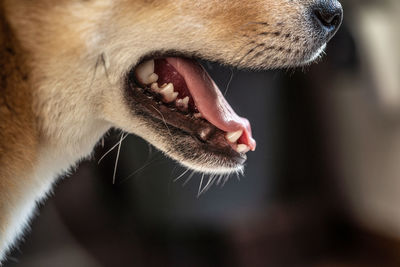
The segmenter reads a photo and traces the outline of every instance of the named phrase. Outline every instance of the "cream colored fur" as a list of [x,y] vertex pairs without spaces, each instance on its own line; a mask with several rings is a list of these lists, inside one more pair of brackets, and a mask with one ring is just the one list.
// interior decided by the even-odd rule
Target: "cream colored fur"
[[57,177],[68,171],[78,161],[89,156],[99,139],[113,126],[142,137],[183,164],[197,170],[222,172],[231,170],[200,157],[190,160],[176,153],[165,135],[161,135],[154,126],[133,115],[125,100],[123,86],[125,74],[145,55],[154,51],[176,50],[231,65],[260,69],[301,65],[317,57],[323,45],[315,42],[315,36],[309,34],[310,23],[305,18],[307,9],[314,1],[266,0],[243,1],[239,0],[165,0],[161,1],[143,0],[34,0],[1,0],[2,36],[1,52],[5,63],[1,72],[3,79],[0,95],[0,197],[0,261],[27,225],[37,202],[43,199]]

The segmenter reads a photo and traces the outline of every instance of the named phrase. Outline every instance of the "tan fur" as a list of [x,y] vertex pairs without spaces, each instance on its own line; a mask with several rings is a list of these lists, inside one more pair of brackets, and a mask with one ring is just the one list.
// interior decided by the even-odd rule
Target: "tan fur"
[[50,188],[55,178],[67,170],[80,159],[88,156],[97,142],[108,129],[116,127],[143,137],[160,149],[189,167],[204,171],[216,169],[218,165],[200,155],[196,158],[188,159],[176,153],[167,138],[158,132],[156,127],[134,116],[125,102],[122,88],[126,72],[139,61],[141,57],[151,52],[177,50],[226,64],[257,69],[294,66],[303,64],[318,55],[317,50],[323,44],[316,44],[309,32],[310,24],[304,19],[307,9],[314,1],[266,0],[243,1],[239,0],[159,0],[61,0],[1,0],[0,60],[1,64],[0,106],[0,259],[24,227],[36,203]]

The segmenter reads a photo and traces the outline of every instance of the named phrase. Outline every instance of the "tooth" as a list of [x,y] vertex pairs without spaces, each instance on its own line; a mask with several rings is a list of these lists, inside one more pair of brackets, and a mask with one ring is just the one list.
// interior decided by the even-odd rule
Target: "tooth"
[[164,94],[170,94],[174,93],[174,87],[172,83],[169,83],[168,85],[160,87],[163,89],[160,91]]
[[189,100],[190,99],[187,95],[185,98],[176,100],[176,105],[181,108],[185,110],[189,109],[188,108]]
[[154,60],[149,60],[145,62],[136,67],[136,75],[139,81],[140,82],[144,84],[150,84],[158,80],[158,75],[154,73]]
[[238,153],[247,153],[250,149],[247,145],[243,144],[238,144],[236,150]]
[[176,106],[180,108],[183,108],[183,100],[181,99],[177,99],[176,102]]
[[243,130],[241,130],[234,132],[230,132],[226,134],[226,138],[229,142],[234,143],[236,143],[242,135],[243,134]]
[[169,103],[170,103],[176,100],[178,95],[178,92],[174,92],[173,94],[168,97],[166,97],[166,101]]
[[189,102],[190,98],[187,96],[186,97],[182,99],[183,106],[184,105],[187,109]]
[[162,90],[160,92],[164,97],[165,102],[169,103],[175,101],[178,95],[178,92],[174,92],[174,87],[172,83],[169,83],[169,84],[162,88]]
[[205,141],[209,138],[211,133],[212,133],[212,129],[210,128],[204,128],[206,129],[202,129],[200,132],[200,138]]
[[200,113],[195,113],[194,116],[196,118],[202,118],[202,114]]
[[151,84],[157,82],[158,78],[159,78],[157,74],[156,73],[152,73],[149,77],[148,75],[148,80],[146,81],[149,81],[145,84]]
[[158,85],[157,83],[152,83],[151,85],[151,89],[155,92],[159,93],[160,89],[161,90]]

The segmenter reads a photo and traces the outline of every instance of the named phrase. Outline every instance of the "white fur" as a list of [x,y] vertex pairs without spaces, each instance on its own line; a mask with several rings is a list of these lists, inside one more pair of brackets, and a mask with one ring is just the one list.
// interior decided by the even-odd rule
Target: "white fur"
[[92,152],[97,142],[111,126],[107,123],[103,123],[90,130],[90,127],[83,127],[74,133],[79,141],[73,146],[61,143],[56,145],[52,144],[43,144],[40,150],[38,163],[33,173],[27,177],[25,186],[20,189],[18,202],[13,204],[10,208],[19,212],[12,212],[12,216],[9,220],[7,230],[0,239],[0,263],[5,254],[13,245],[18,238],[24,233],[35,210],[37,203],[41,202],[51,191],[52,186],[57,177],[61,177],[67,173],[79,160],[88,157]]

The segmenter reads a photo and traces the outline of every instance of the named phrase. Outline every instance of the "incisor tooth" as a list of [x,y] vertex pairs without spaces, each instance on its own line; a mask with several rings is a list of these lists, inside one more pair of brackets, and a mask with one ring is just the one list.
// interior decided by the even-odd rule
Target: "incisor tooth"
[[243,144],[238,144],[236,150],[238,153],[247,153],[250,149],[247,145]]
[[136,67],[136,75],[139,81],[140,82],[144,84],[149,84],[153,83],[158,80],[158,75],[154,73],[154,60],[149,60],[145,62]]
[[243,130],[241,130],[234,132],[230,132],[226,134],[226,138],[229,142],[234,143],[236,143],[242,135],[243,134]]

